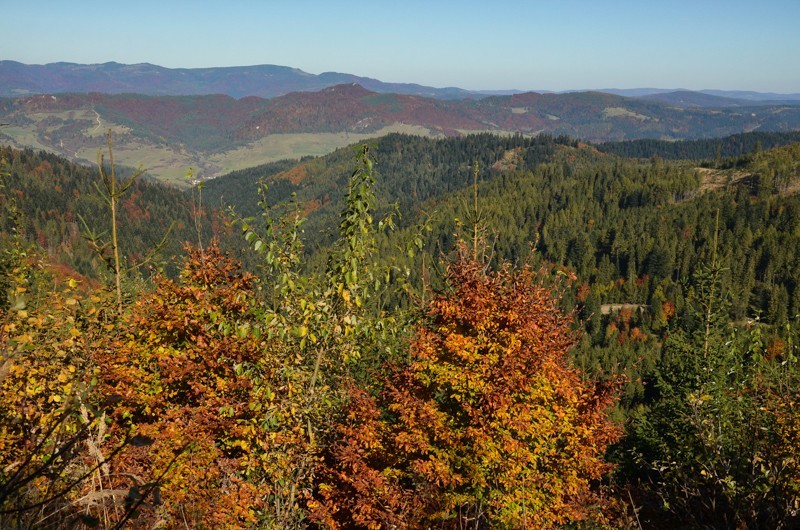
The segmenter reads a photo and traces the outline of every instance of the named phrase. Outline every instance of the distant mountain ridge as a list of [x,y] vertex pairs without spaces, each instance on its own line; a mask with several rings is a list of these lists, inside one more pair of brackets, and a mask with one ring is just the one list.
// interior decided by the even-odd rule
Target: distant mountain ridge
[[154,96],[169,96],[222,94],[237,98],[252,96],[270,98],[297,91],[318,91],[333,85],[356,83],[374,92],[418,95],[441,99],[458,99],[468,97],[480,97],[479,93],[456,88],[436,88],[410,83],[385,83],[375,79],[343,73],[327,72],[317,75],[308,73],[296,68],[274,65],[173,69],[145,63],[129,65],[113,62],[90,65],[62,62],[39,65],[28,65],[14,61],[0,61],[0,95],[13,97],[42,94],[77,93],[97,92],[111,94],[133,93]]
[[620,89],[606,88],[597,91],[628,97],[659,99],[664,100],[661,96],[676,94],[694,94],[714,97],[719,99],[708,98],[705,106],[713,106],[717,104],[721,106],[729,106],[732,100],[740,105],[744,105],[756,103],[773,104],[777,103],[794,104],[800,104],[800,93],[792,93],[782,94],[767,92],[728,90],[714,90],[708,89],[698,90],[676,89],[646,88]]
[[[511,89],[473,91],[454,87],[436,88],[413,83],[388,83],[375,79],[346,73],[326,72],[317,75],[287,66],[272,65],[196,68],[168,68],[147,63],[129,64],[110,62],[99,64],[84,64],[61,62],[38,65],[30,65],[10,60],[1,60],[0,65],[0,97],[13,97],[42,94],[77,93],[97,92],[111,94],[131,93],[155,96],[209,95],[224,94],[238,99],[249,96],[270,98],[294,92],[315,92],[331,86],[355,83],[373,92],[412,95],[444,100],[510,95],[530,91]],[[689,91],[682,89],[642,88],[624,89],[605,88],[590,90],[629,97],[648,97],[668,102],[663,95],[671,93],[703,94],[725,99],[694,99],[707,102],[699,105],[695,102],[686,106],[746,106],[754,102],[800,104],[800,93],[780,94],[749,91],[715,90]],[[584,92],[588,90],[570,90],[557,93]],[[548,90],[535,90],[540,93],[554,93]]]

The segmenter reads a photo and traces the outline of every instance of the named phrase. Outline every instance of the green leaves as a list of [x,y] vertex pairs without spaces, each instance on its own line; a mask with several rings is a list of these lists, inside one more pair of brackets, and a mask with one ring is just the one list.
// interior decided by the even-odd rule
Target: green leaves
[[797,425],[799,415],[777,404],[793,402],[793,391],[786,392],[800,377],[796,367],[780,368],[793,353],[785,350],[786,343],[771,354],[766,350],[763,324],[757,321],[748,329],[738,330],[729,322],[727,297],[720,285],[720,269],[714,258],[695,275],[694,289],[689,292],[687,316],[681,328],[671,330],[662,350],[662,357],[654,372],[655,390],[646,407],[634,416],[626,443],[631,459],[647,477],[645,490],[652,499],[663,499],[663,509],[687,526],[715,525],[724,520],[729,527],[780,526],[795,518],[793,504],[797,502],[798,482],[783,471],[793,465],[793,458],[787,459],[784,425]]

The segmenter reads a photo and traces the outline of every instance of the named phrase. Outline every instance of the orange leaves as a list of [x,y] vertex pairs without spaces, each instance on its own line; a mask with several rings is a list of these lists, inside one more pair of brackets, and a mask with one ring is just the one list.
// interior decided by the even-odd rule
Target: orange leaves
[[309,503],[312,519],[323,527],[332,528],[363,528],[374,529],[390,527],[408,528],[407,520],[414,518],[421,505],[421,497],[414,492],[403,488],[400,481],[405,475],[404,470],[395,467],[399,454],[391,440],[390,426],[381,419],[381,411],[376,401],[365,391],[356,387],[352,383],[347,386],[350,397],[348,420],[337,425],[336,440],[328,452],[326,466],[322,467],[318,498]]
[[[118,324],[124,332],[113,348],[99,351],[97,360],[105,366],[102,383],[106,393],[123,397],[115,417],[118,422],[155,441],[152,447],[130,449],[114,464],[120,476],[136,475],[150,482],[165,473],[160,489],[163,502],[160,517],[183,517],[188,513],[193,524],[216,527],[237,527],[247,521],[253,522],[264,492],[243,480],[246,461],[257,441],[248,422],[258,413],[248,405],[253,384],[241,366],[257,363],[263,354],[258,322],[254,314],[256,303],[252,290],[253,278],[240,270],[237,264],[213,245],[203,251],[195,251],[189,254],[179,283],[160,278],[153,293],[144,295]],[[114,432],[117,439],[127,434],[118,427]]]
[[[529,268],[515,270],[507,266],[496,272],[486,272],[484,264],[463,258],[452,265],[447,273],[453,293],[433,299],[428,310],[428,324],[418,329],[407,365],[393,368],[383,381],[384,390],[378,400],[354,389],[347,422],[338,429],[342,436],[329,457],[324,473],[334,486],[323,489],[324,502],[319,504],[328,515],[330,527],[344,527],[357,521],[356,527],[370,528],[395,516],[409,529],[436,526],[457,528],[475,518],[490,526],[544,528],[592,516],[602,502],[592,487],[610,467],[603,460],[604,449],[619,436],[619,429],[608,420],[607,411],[613,402],[616,383],[600,386],[589,381],[568,362],[568,351],[575,341],[568,319],[557,310],[556,300]],[[384,496],[375,496],[378,482],[360,483],[364,476],[398,477],[391,488],[383,487]],[[413,491],[416,504],[388,513]],[[368,504],[372,518],[358,519],[364,512]],[[337,472],[346,461],[352,473]]]

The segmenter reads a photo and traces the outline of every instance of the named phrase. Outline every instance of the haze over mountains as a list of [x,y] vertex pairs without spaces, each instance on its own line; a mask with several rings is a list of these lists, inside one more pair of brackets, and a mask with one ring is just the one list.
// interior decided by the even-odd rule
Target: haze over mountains
[[314,75],[288,67],[268,65],[223,68],[171,69],[148,64],[126,65],[115,63],[84,65],[69,63],[26,65],[12,61],[0,61],[0,113],[0,144],[43,149],[83,163],[92,163],[108,129],[113,131],[117,160],[126,165],[146,167],[152,175],[177,183],[190,165],[207,178],[278,159],[326,154],[339,147],[395,131],[427,136],[455,136],[476,132],[534,135],[547,132],[593,142],[645,139],[677,140],[727,136],[750,131],[788,131],[800,129],[800,94],[779,95],[736,92],[725,98],[722,92],[663,91],[647,89],[554,93],[531,92],[488,95],[455,88],[441,89],[401,83],[392,84],[348,74],[328,73]]
[[[172,69],[147,63],[129,64],[110,62],[99,64],[80,64],[65,62],[50,63],[45,65],[29,65],[4,59],[0,64],[0,96],[17,96],[39,94],[98,92],[111,94],[134,93],[148,95],[193,95],[224,94],[236,98],[251,96],[269,98],[297,91],[317,91],[333,85],[356,83],[373,92],[417,95],[441,99],[479,98],[494,95],[508,95],[529,91],[509,88],[500,88],[496,90],[474,91],[453,87],[437,88],[411,83],[387,83],[376,79],[344,73],[330,72],[311,74],[296,68],[276,65]],[[788,94],[763,93],[750,91],[718,90],[707,89],[694,92],[735,100],[741,103],[787,101],[800,102],[800,93]],[[653,96],[659,94],[677,92],[692,92],[684,89],[646,88],[622,89],[604,88],[590,90],[631,97]],[[708,99],[706,106],[727,106],[721,100]],[[535,92],[546,93],[553,91],[536,89]]]
[[0,61],[0,96],[14,96],[42,94],[101,92],[111,94],[133,93],[156,96],[224,94],[236,98],[251,96],[269,98],[297,91],[317,91],[332,85],[356,83],[370,90],[383,93],[411,94],[443,99],[451,99],[480,96],[480,93],[454,88],[435,88],[409,83],[385,83],[378,80],[344,73],[328,72],[317,75],[286,66],[270,65],[182,69],[172,69],[146,63],[129,65],[112,62],[89,65],[61,62],[44,65],[27,65],[13,61]]

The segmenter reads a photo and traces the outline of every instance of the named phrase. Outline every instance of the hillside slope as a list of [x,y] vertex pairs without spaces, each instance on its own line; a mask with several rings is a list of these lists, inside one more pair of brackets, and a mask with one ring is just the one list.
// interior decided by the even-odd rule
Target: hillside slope
[[119,162],[133,167],[142,166],[156,177],[178,184],[189,166],[203,179],[233,171],[280,159],[325,154],[345,145],[393,132],[405,132],[426,136],[454,136],[477,132],[566,135],[594,142],[648,138],[675,140],[725,136],[750,131],[788,131],[800,129],[800,106],[782,105],[716,109],[698,108],[677,108],[665,103],[592,92],[561,94],[528,93],[471,100],[445,101],[415,96],[376,93],[353,83],[313,92],[294,93],[268,100],[251,97],[237,100],[228,96],[155,97],[138,95],[72,94],[0,99],[0,143],[14,147],[44,149],[79,162],[92,163],[108,129],[112,129]]
[[[89,277],[98,278],[107,272],[101,255],[86,240],[89,233],[100,235],[102,241],[110,241],[110,212],[95,186],[103,187],[97,168],[78,165],[49,153],[0,147],[0,171],[3,175],[0,190],[0,207],[3,213],[0,223],[0,234],[19,230],[25,241],[42,249],[52,261]],[[131,266],[142,262],[167,234],[164,246],[151,266],[162,266],[174,272],[172,259],[183,254],[184,243],[199,244],[192,201],[188,194],[146,178],[140,178],[119,201],[119,243],[124,262]],[[238,237],[226,226],[214,209],[203,208],[200,213],[201,238],[206,245],[213,237],[222,238],[230,249],[238,248]],[[101,253],[107,257],[111,249],[107,248]],[[124,168],[117,168],[121,175],[125,174]]]

